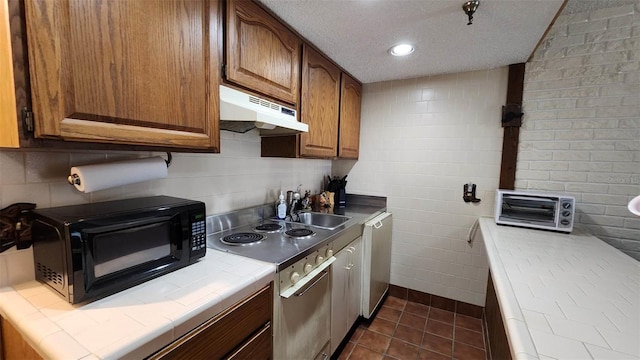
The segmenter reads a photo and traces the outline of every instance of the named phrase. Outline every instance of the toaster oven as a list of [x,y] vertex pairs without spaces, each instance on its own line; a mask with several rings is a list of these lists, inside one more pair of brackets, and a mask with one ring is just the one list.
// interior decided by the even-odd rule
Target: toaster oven
[[549,194],[527,192],[506,190],[497,190],[496,195],[495,220],[498,225],[507,225],[564,232],[569,233],[573,230],[575,211],[575,198],[567,195]]

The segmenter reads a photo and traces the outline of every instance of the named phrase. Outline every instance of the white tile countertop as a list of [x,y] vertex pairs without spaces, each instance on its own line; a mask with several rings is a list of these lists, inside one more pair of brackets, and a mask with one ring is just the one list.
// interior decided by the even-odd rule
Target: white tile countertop
[[640,263],[604,242],[593,236],[576,229],[570,234],[566,234],[496,225],[493,218],[480,218],[480,226],[486,249],[497,295],[512,354],[516,359],[640,359]]
[[0,315],[9,320],[24,337],[27,342],[46,359],[102,359],[143,358],[162,348],[213,316],[263,287],[274,279],[275,265],[213,250],[208,250],[206,256],[196,263],[113,295],[85,304],[71,305],[48,288],[36,281],[29,281],[10,287],[0,288]]

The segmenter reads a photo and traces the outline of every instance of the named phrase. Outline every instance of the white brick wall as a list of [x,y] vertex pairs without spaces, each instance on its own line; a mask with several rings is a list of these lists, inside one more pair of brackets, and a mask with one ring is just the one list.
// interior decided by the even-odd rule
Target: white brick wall
[[[492,216],[495,192],[499,179],[503,130],[500,126],[500,110],[505,101],[508,69],[504,67],[497,69],[369,84],[364,85],[360,145],[360,157],[358,161],[333,161],[333,175],[349,175],[347,189],[349,193],[388,196],[388,207],[394,216],[391,280],[393,284],[477,305],[484,305],[488,267],[482,244],[468,245],[466,239],[469,228],[479,216]],[[463,185],[469,182],[477,183],[479,204],[464,203],[462,199]]]
[[626,209],[626,203],[640,192],[640,5],[628,5],[559,17],[526,69],[523,106],[524,117],[517,168],[517,188],[566,192],[576,196],[579,225],[630,255],[640,260],[640,221]]

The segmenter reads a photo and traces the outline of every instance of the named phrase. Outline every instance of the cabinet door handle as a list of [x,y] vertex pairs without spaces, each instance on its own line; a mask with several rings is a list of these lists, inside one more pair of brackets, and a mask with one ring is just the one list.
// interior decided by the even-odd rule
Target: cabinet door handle
[[351,270],[352,269],[354,264],[353,263],[351,259],[351,255],[353,254],[352,248],[350,247],[345,249],[348,253],[348,263],[347,270]]

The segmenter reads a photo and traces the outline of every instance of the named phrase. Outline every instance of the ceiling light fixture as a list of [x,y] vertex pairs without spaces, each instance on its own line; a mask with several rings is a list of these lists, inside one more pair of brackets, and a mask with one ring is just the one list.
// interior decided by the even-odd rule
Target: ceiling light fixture
[[390,54],[394,56],[405,56],[410,54],[414,52],[415,49],[413,45],[404,43],[406,44],[399,44],[392,47],[388,50],[389,54]]
[[473,15],[477,9],[480,3],[479,0],[471,0],[473,1],[468,1],[463,4],[462,7],[464,11],[468,16],[468,21],[467,25],[472,25],[473,17]]

